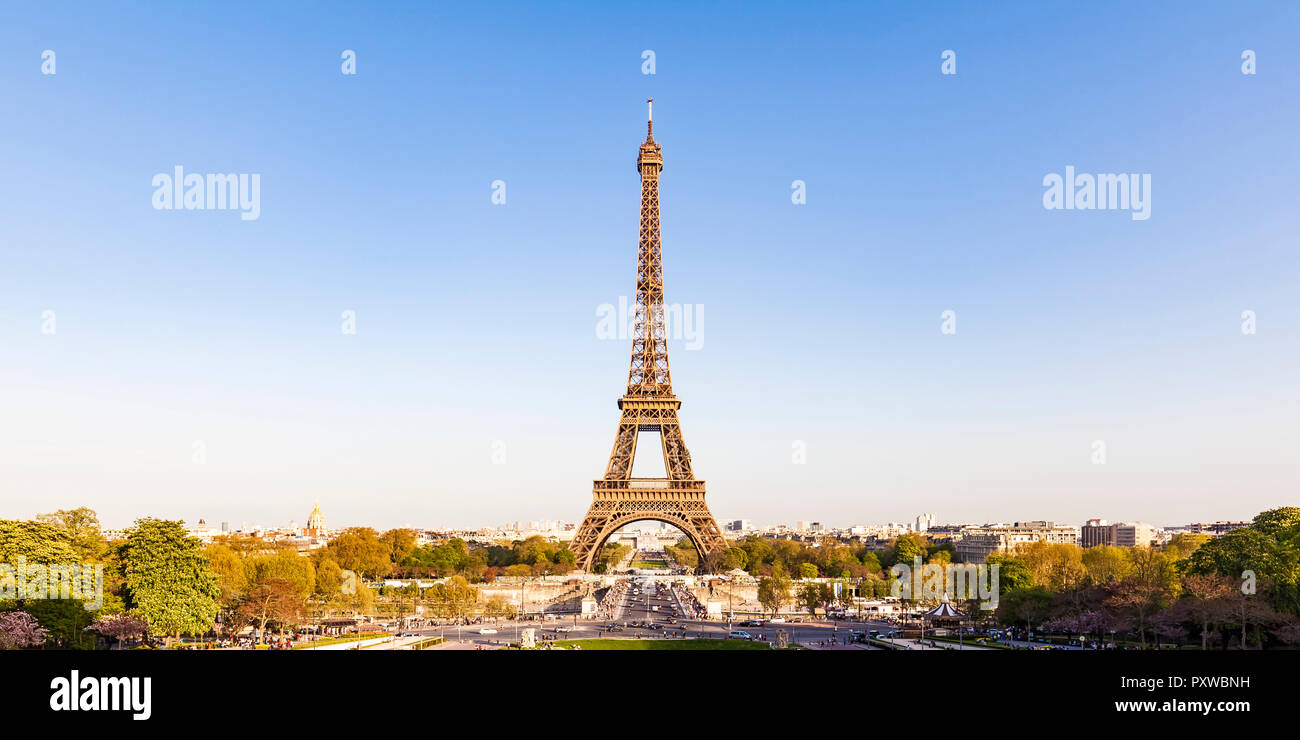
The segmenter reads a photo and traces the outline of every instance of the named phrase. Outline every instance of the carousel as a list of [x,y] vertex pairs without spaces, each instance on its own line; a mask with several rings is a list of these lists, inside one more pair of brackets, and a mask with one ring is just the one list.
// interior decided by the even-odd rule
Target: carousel
[[960,634],[963,623],[971,621],[969,617],[954,607],[950,602],[945,599],[937,606],[923,613],[922,622],[923,636],[926,631],[935,636],[946,636],[950,634]]

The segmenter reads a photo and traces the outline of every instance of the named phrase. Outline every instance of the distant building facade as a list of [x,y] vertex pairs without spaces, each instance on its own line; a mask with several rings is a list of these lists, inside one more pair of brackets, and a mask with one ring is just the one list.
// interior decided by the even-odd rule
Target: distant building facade
[[1148,547],[1158,538],[1159,528],[1144,522],[1122,523],[1108,523],[1103,519],[1090,519],[1080,529],[1080,544],[1084,549],[1101,545],[1129,547]]
[[991,554],[1011,552],[1020,546],[1036,542],[1045,542],[1055,544],[1079,544],[1079,528],[1070,525],[1038,520],[1005,524],[993,524],[968,529],[954,545],[959,559],[964,562],[981,563]]

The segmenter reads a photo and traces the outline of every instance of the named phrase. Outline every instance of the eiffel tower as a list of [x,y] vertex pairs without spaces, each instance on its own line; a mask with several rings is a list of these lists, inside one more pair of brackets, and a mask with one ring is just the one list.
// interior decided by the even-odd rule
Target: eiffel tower
[[[669,370],[664,314],[659,197],[659,177],[663,164],[660,145],[653,139],[652,98],[648,103],[647,139],[640,145],[637,168],[641,178],[641,201],[635,322],[627,392],[618,402],[622,415],[604,478],[594,481],[592,503],[570,546],[575,554],[578,567],[590,571],[598,563],[602,547],[611,534],[632,521],[654,520],[670,524],[683,532],[696,547],[701,571],[712,564],[727,545],[705,501],[705,482],[694,477],[689,451],[684,444],[677,413],[682,402],[673,395]],[[638,436],[641,431],[659,432],[667,478],[631,478]]]

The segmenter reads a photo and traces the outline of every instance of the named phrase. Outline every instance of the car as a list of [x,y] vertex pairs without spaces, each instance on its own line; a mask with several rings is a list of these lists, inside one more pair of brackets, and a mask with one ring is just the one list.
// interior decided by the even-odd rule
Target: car
[[625,631],[623,627],[615,625],[611,625],[606,628],[606,632],[620,632]]
[[567,626],[558,626],[553,629],[557,633],[567,633],[571,632],[574,628]]
[[485,627],[478,630],[479,635],[494,635],[498,633],[498,632],[495,628]]
[[752,634],[746,631],[740,630],[733,630],[728,633],[727,639],[735,639],[752,640],[753,638]]
[[773,624],[782,623],[786,622],[785,618],[781,617],[775,617],[771,619],[770,618],[769,623]]

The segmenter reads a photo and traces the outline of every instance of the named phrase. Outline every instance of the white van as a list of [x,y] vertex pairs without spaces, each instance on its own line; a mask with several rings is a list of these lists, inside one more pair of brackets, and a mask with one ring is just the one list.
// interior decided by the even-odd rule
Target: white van
[[735,639],[752,640],[753,638],[749,631],[733,630],[728,633],[728,639]]

